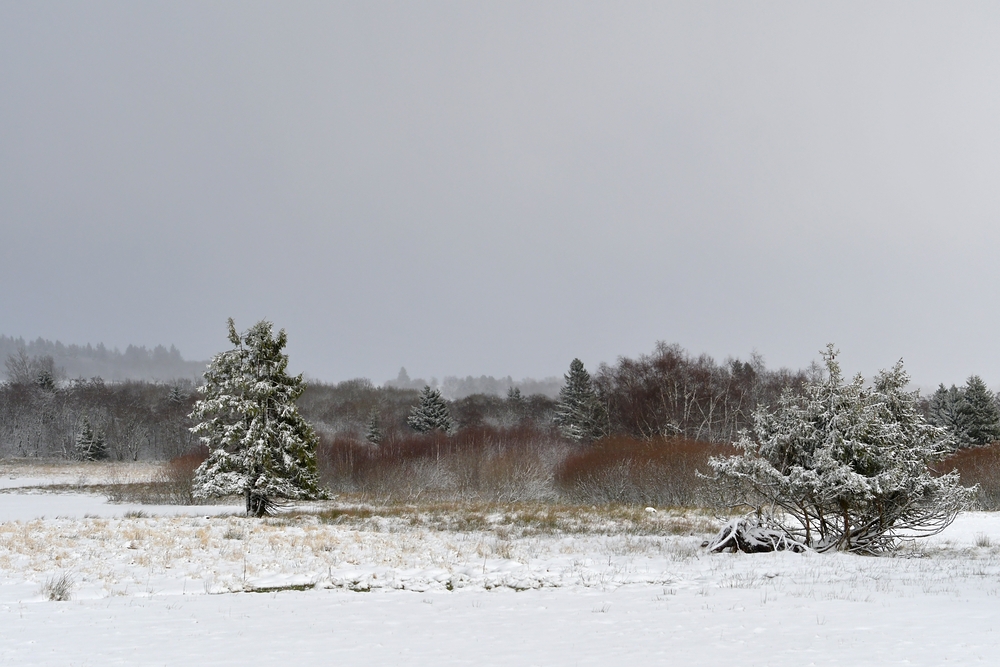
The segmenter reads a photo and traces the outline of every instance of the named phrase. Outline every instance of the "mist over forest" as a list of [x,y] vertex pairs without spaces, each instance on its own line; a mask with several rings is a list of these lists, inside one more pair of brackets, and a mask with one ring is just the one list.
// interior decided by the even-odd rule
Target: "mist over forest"
[[[51,358],[57,380],[63,380],[99,378],[111,382],[134,381],[151,381],[168,382],[181,379],[197,381],[204,372],[208,361],[185,360],[175,346],[157,345],[151,350],[143,346],[129,345],[123,352],[116,348],[110,350],[102,343],[81,345],[50,341],[40,337],[30,341],[0,334],[0,358],[7,359],[23,353],[32,358]],[[10,368],[0,369],[6,379],[10,379]]]
[[[103,343],[80,345],[47,340],[40,337],[28,342],[22,337],[0,335],[0,359],[23,358],[25,363],[50,359],[55,382],[100,379],[106,382],[142,381],[175,384],[179,381],[200,383],[209,361],[186,360],[174,345],[167,347],[161,344],[149,349],[144,346],[128,345],[123,353],[118,348],[108,349]],[[563,383],[561,377],[551,377],[540,380],[529,378],[515,380],[510,376],[495,378],[491,376],[446,376],[440,381],[436,378],[411,378],[403,366],[397,377],[383,382],[386,388],[421,390],[425,385],[439,389],[444,397],[455,401],[476,394],[503,396],[516,387],[523,395],[542,395],[552,398],[557,396]],[[0,377],[8,381],[12,380],[10,366],[0,366]]]

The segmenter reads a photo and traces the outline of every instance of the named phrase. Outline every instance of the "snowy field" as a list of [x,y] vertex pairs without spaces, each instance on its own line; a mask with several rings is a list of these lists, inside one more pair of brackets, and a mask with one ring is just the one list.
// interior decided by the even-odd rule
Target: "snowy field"
[[[661,511],[639,513],[639,517],[587,515],[574,524],[496,512],[453,525],[415,510],[408,514],[293,514],[260,521],[234,515],[237,508],[218,506],[185,508],[108,505],[101,496],[17,490],[56,479],[44,472],[6,478],[0,506],[0,663],[23,665],[299,664],[304,665],[592,665],[686,664],[797,665],[993,664],[1000,646],[1000,515],[968,512],[942,535],[910,545],[894,558],[870,558],[840,554],[707,554],[700,547],[713,525],[706,517]],[[70,592],[68,602],[48,599],[60,583]]]

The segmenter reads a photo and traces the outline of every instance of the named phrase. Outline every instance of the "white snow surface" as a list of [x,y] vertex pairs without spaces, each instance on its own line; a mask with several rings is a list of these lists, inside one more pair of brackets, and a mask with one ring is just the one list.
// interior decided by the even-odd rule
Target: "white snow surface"
[[[990,513],[965,513],[943,534],[906,546],[897,557],[874,558],[835,553],[707,554],[699,545],[709,535],[525,534],[507,530],[445,531],[378,516],[358,526],[326,524],[311,516],[259,520],[207,514],[234,508],[143,508],[149,517],[124,516],[130,507],[106,504],[96,495],[0,493],[0,540],[0,663],[23,665],[239,665],[634,665],[657,664],[698,665],[887,665],[992,664],[1000,646],[1000,516]],[[64,574],[73,581],[70,601],[50,602],[42,589]],[[274,590],[296,585],[313,587],[307,590]]]

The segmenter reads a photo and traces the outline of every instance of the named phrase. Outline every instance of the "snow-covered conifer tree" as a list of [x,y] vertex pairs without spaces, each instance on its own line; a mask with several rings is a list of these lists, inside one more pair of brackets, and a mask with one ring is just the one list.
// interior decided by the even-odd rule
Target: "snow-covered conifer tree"
[[375,445],[380,445],[384,438],[384,433],[380,424],[380,416],[377,408],[370,411],[365,437],[368,443]]
[[579,359],[574,359],[571,363],[569,373],[565,375],[565,384],[560,391],[556,411],[555,421],[561,432],[568,438],[577,442],[588,442],[603,435],[603,423],[601,407],[593,388],[590,376]]
[[186,396],[179,386],[175,385],[170,388],[167,399],[172,405],[179,405],[183,403],[186,398]]
[[932,425],[942,427],[950,431],[954,437],[957,446],[964,446],[968,444],[966,440],[963,410],[964,398],[964,391],[954,385],[947,389],[942,382],[931,397],[929,403],[928,420]]
[[302,376],[289,376],[286,371],[288,359],[282,352],[287,340],[284,329],[274,336],[271,322],[260,321],[241,336],[229,319],[229,339],[235,348],[215,356],[205,374],[206,384],[199,389],[203,394],[190,416],[201,422],[191,429],[210,450],[208,458],[195,472],[194,495],[198,497],[241,495],[245,500],[247,514],[260,517],[271,512],[277,499],[315,499],[323,495],[319,488],[316,461],[317,438],[312,428],[298,413],[294,403],[304,390]]
[[774,412],[758,410],[752,433],[744,433],[736,444],[744,452],[741,456],[711,459],[710,463],[733,504],[754,509],[757,517],[769,514],[786,535],[818,550],[834,549],[872,553],[891,548],[899,538],[925,536],[942,531],[971,500],[973,490],[960,486],[957,472],[941,475],[932,474],[927,465],[949,451],[951,436],[945,429],[928,424],[916,407],[916,394],[903,390],[909,381],[900,361],[892,370],[882,371],[868,388],[860,375],[845,383],[832,345],[824,355],[827,376],[806,385],[804,397],[785,392]]
[[107,459],[107,448],[104,436],[95,430],[92,426],[88,418],[84,417],[82,421],[80,432],[77,436],[75,444],[75,454],[78,459],[85,461],[92,461]]
[[978,375],[973,375],[968,380],[963,395],[963,400],[958,407],[965,442],[974,446],[988,445],[1000,438],[1000,412],[997,407],[996,398],[993,392],[988,389],[984,381]]
[[420,395],[420,402],[412,408],[411,413],[407,420],[407,424],[417,432],[426,433],[435,430],[451,433],[455,427],[446,402],[437,389],[433,389],[429,386],[425,386]]

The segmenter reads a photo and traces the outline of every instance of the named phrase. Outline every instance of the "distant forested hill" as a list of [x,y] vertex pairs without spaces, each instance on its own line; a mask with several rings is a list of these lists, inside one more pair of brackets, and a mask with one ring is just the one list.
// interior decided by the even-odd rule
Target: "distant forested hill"
[[[17,353],[22,349],[31,357],[52,356],[56,370],[66,379],[99,377],[107,381],[139,380],[168,381],[179,379],[199,380],[207,365],[205,361],[186,361],[172,344],[169,349],[159,344],[153,350],[129,345],[123,353],[117,349],[109,350],[103,345],[65,345],[59,341],[53,342],[40,338],[32,341],[0,335],[0,362]],[[0,376],[6,377],[6,367],[0,363]]]

